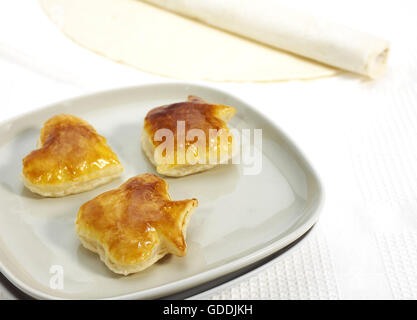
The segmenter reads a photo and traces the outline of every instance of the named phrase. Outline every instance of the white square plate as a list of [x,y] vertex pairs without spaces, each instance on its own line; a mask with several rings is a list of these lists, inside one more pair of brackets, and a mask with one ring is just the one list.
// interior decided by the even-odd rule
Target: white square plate
[[[18,287],[33,297],[74,299],[97,298],[156,298],[190,288],[237,270],[261,259],[290,244],[310,229],[317,220],[322,198],[322,189],[316,174],[297,148],[277,127],[247,104],[235,97],[212,88],[188,84],[170,83],[112,90],[61,102],[0,124],[0,201],[2,208],[0,215],[0,271]],[[172,199],[198,198],[199,204],[190,222],[187,235],[188,253],[184,259],[169,255],[145,271],[125,277],[110,272],[96,255],[83,248],[75,234],[74,222],[79,207],[88,200],[103,192],[116,187],[133,175],[156,171],[141,151],[139,137],[146,113],[153,107],[185,100],[188,94],[200,96],[210,102],[230,105],[237,108],[237,113],[230,123],[236,129],[263,129],[262,171],[256,175],[242,175],[243,165],[227,165],[201,173],[181,178],[167,178]],[[85,119],[93,125],[99,133],[105,136],[125,167],[125,172],[121,178],[91,191],[62,198],[41,198],[27,190],[20,181],[21,159],[34,148],[42,125],[49,117],[60,113],[70,113]],[[52,265],[61,265],[64,272],[64,289],[50,288],[51,270]]]

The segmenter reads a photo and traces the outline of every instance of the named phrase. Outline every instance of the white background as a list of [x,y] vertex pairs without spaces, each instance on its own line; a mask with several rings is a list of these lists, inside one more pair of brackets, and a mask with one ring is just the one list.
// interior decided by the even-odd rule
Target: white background
[[[298,145],[311,161],[321,177],[325,188],[326,200],[319,223],[299,244],[264,267],[242,278],[202,294],[197,298],[282,299],[391,299],[417,298],[417,25],[415,1],[327,0],[291,0],[281,1],[358,29],[378,35],[391,41],[392,47],[388,72],[382,79],[373,82],[348,74],[328,79],[255,84],[251,83],[201,83],[220,88],[240,97],[255,106],[278,124]],[[26,0],[0,1],[0,121],[53,102],[93,91],[122,86],[175,80],[150,75],[126,66],[115,63],[80,47],[64,36],[48,19],[35,1]],[[16,294],[3,279],[0,283],[0,298],[13,299]]]

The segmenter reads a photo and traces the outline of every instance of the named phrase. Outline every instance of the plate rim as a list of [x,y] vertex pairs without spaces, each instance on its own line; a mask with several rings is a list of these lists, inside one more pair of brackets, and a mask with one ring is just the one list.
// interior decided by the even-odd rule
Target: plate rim
[[[227,263],[202,272],[183,279],[178,280],[155,287],[135,292],[110,297],[100,298],[104,300],[121,299],[152,299],[176,293],[212,280],[240,269],[267,257],[290,244],[299,238],[312,228],[319,218],[324,202],[324,188],[320,177],[310,161],[294,141],[281,129],[277,123],[271,120],[255,106],[224,90],[211,85],[202,84],[182,81],[170,82],[160,82],[137,85],[124,86],[91,91],[87,93],[50,103],[22,113],[0,122],[0,128],[19,119],[27,117],[32,114],[51,109],[60,104],[91,98],[97,95],[107,94],[114,92],[130,91],[155,87],[192,87],[203,90],[209,90],[231,98],[243,104],[260,117],[267,124],[279,133],[285,143],[291,146],[292,150],[297,153],[297,157],[301,159],[304,165],[309,171],[317,183],[318,194],[316,207],[312,209],[310,216],[305,222],[290,233],[282,238],[273,242],[265,247],[243,256]],[[57,295],[52,295],[31,287],[17,277],[0,261],[0,272],[16,287],[32,297],[39,299],[61,300],[67,298]]]

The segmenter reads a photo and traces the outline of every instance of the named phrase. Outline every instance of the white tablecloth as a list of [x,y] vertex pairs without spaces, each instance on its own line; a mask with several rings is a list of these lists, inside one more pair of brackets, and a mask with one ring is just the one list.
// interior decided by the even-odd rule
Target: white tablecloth
[[[321,80],[255,84],[249,83],[208,83],[213,86],[229,91],[256,106],[291,136],[311,161],[321,177],[325,187],[326,199],[319,223],[299,244],[271,262],[247,275],[197,296],[195,298],[280,299],[316,299],[417,298],[417,26],[415,1],[370,1],[291,0],[286,2],[312,12],[316,12],[345,24],[379,35],[392,41],[392,51],[387,75],[378,81],[370,82],[352,75],[347,75]],[[49,103],[92,91],[127,85],[164,81],[174,81],[150,75],[110,61],[78,46],[68,39],[52,24],[33,0],[0,1],[0,121]],[[20,295],[3,280],[0,284],[0,298],[15,298]]]

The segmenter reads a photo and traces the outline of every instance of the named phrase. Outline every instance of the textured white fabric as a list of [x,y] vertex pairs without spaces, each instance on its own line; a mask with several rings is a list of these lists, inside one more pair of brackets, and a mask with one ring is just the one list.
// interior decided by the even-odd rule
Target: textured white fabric
[[[254,84],[246,83],[204,83],[230,92],[256,106],[274,121],[299,145],[321,176],[325,189],[326,199],[320,220],[311,233],[294,247],[265,266],[231,282],[194,297],[201,299],[267,299],[394,299],[417,298],[417,47],[417,21],[414,16],[417,8],[414,1],[371,1],[291,0],[290,4],[308,11],[320,6],[320,12],[344,24],[378,35],[391,41],[392,49],[387,74],[381,79],[372,83],[351,75],[313,81]],[[44,15],[35,1],[16,0],[12,2],[0,2],[0,106],[0,121],[43,105],[97,89],[162,81],[174,81],[146,74],[122,65],[116,64],[79,47],[63,36]],[[14,298],[14,293],[0,280],[0,298]]]
[[391,235],[383,234],[377,236],[377,238],[379,249],[383,259],[385,269],[392,292],[394,298],[399,299],[417,299],[417,233],[405,232]]
[[222,288],[217,288],[200,296],[199,298],[222,299],[335,299],[339,298],[338,289],[330,255],[328,249],[326,240],[313,232],[298,246],[293,249],[290,254],[285,254],[274,263],[264,266],[261,272],[257,271],[254,275],[246,276],[243,281],[239,280],[232,285],[228,284]]

